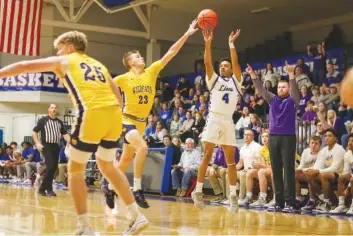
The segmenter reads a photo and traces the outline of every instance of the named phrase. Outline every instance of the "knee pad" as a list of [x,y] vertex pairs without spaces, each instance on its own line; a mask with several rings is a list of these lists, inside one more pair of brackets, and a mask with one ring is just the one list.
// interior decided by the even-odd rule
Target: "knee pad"
[[101,146],[99,146],[97,151],[96,154],[96,158],[100,158],[98,159],[108,162],[110,162],[114,160],[116,156],[117,148],[112,148],[108,149]]
[[75,148],[70,145],[70,160],[77,162],[81,164],[85,164],[87,163],[89,158],[91,157],[92,153],[88,152],[81,151]]

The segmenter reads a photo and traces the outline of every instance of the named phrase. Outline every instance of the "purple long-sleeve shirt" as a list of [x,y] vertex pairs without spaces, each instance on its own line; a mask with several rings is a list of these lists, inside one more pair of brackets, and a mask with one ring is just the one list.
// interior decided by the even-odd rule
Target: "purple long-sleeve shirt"
[[254,79],[253,82],[256,88],[267,102],[270,106],[270,111],[269,130],[270,134],[275,135],[295,135],[296,119],[296,113],[300,99],[300,95],[297,84],[295,80],[289,80],[290,90],[290,95],[283,98],[268,91],[264,88],[262,84],[258,79]]
[[[215,157],[213,163],[224,168],[227,168],[227,164],[225,158],[224,152],[222,148],[220,147],[218,147],[216,151]],[[239,161],[239,150],[236,146],[234,159],[235,163],[238,163]]]

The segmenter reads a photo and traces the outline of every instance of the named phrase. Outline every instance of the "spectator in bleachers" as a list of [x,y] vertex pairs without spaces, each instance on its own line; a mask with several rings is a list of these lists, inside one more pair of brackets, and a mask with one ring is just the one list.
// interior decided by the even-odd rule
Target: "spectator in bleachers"
[[319,104],[320,97],[320,93],[319,88],[318,86],[314,86],[312,89],[312,94],[311,101],[313,101],[316,106]]
[[195,87],[195,94],[198,96],[202,95],[205,90],[205,88],[203,88],[201,84],[196,84]]
[[316,127],[314,131],[311,136],[316,136],[320,137],[321,141],[321,148],[325,147],[326,146],[325,137],[325,130],[320,120],[316,120],[315,125]]
[[262,80],[265,86],[266,81],[270,81],[273,89],[277,87],[277,84],[280,79],[280,75],[276,72],[273,69],[273,67],[271,63],[267,63],[266,67],[266,71],[264,73],[262,77]]
[[196,105],[195,109],[200,110],[200,106],[203,105],[205,105],[205,107],[208,107],[208,105],[206,101],[206,99],[204,95],[201,95],[199,98],[199,103],[197,104]]
[[196,112],[195,116],[195,120],[191,129],[192,131],[192,136],[194,140],[196,145],[198,145],[199,139],[200,134],[201,134],[206,123],[205,119],[203,118],[199,112]]
[[180,135],[179,134],[179,130],[181,129],[182,125],[182,123],[178,114],[179,113],[174,113],[173,115],[173,119],[170,124],[170,134],[172,137]]
[[243,139],[244,135],[244,129],[248,127],[250,124],[249,108],[248,107],[244,107],[242,111],[242,115],[241,117],[236,124],[235,129],[238,131],[240,139]]
[[[197,172],[200,165],[201,159],[201,153],[194,148],[194,139],[188,138],[185,142],[185,150],[182,154],[180,161],[178,164],[171,166],[174,168],[171,172],[172,178],[172,182],[173,190],[176,190],[176,196],[184,197],[186,193],[190,183],[190,178],[197,177]],[[182,182],[180,186],[180,178],[182,178]]]
[[303,73],[309,77],[310,73],[310,67],[307,65],[305,63],[303,58],[299,58],[297,61],[297,66],[296,64],[295,71],[297,67],[298,69],[298,67],[301,68]]
[[189,82],[185,77],[181,77],[177,86],[177,88],[180,93],[182,97],[186,98],[188,95],[189,90],[191,86]]
[[251,115],[250,113],[250,123],[248,127],[249,128],[253,130],[254,134],[254,138],[255,142],[258,142],[259,140],[259,135],[261,132],[262,123],[261,120],[257,114],[252,113]]
[[210,100],[210,92],[207,90],[206,90],[203,95],[204,95],[206,104],[208,104]]
[[174,103],[176,100],[180,100],[182,105],[184,106],[185,105],[184,102],[185,99],[178,90],[174,90],[174,96],[171,102],[171,106],[173,107],[177,107],[174,105]]
[[163,97],[163,101],[169,101],[173,99],[173,90],[168,83],[164,83],[163,91],[162,95]]
[[247,92],[244,86],[241,87],[242,98],[245,103],[248,104],[250,103],[250,100],[251,94]]
[[[352,155],[353,147],[353,134],[349,134],[348,145],[348,149],[344,156],[343,172],[342,173],[339,177],[338,181],[338,185],[337,192],[339,202],[337,207],[329,212],[332,214],[340,214],[345,213],[348,215],[353,215],[353,200],[350,207],[346,206],[344,193],[347,188],[349,183],[351,186],[351,193],[353,197],[353,194],[353,161],[353,153]],[[349,194],[348,192],[347,190],[347,194]]]
[[327,117],[327,106],[324,104],[326,103],[320,102],[318,106],[316,108],[315,106],[313,107],[315,112],[316,110],[318,114],[318,118],[319,116],[320,115],[326,119]]
[[161,105],[159,97],[155,97],[154,100],[154,101],[151,111],[152,114],[159,114],[161,109]]
[[252,80],[250,76],[247,72],[244,72],[244,74],[243,79],[244,77],[242,84],[242,86],[244,86],[247,93],[252,94],[254,93],[254,88]]
[[[227,183],[227,165],[223,149],[219,146],[217,149],[211,166],[207,168],[206,176],[207,176],[215,195],[217,197],[210,201],[212,203],[219,203],[226,199],[227,194],[226,193],[226,189],[224,189],[225,186],[225,188],[230,185],[228,184]],[[235,163],[239,163],[239,150],[236,146],[235,150],[235,154],[234,159]],[[219,179],[219,177],[222,181],[223,183],[221,186]]]
[[237,173],[237,181],[240,182],[239,203],[243,201],[244,201],[246,194],[246,172],[251,169],[252,169],[252,163],[255,162],[260,162],[261,155],[260,154],[261,145],[254,141],[254,131],[248,128],[244,128],[244,144],[240,149],[240,160],[238,164],[236,165]]
[[185,103],[185,107],[188,109],[190,109],[193,103],[194,95],[194,89],[192,88],[189,89],[189,93],[188,95],[185,99],[184,101]]
[[338,86],[341,82],[343,78],[343,76],[339,73],[341,72],[336,71],[334,66],[332,62],[329,62],[326,67],[327,69],[327,71],[325,83],[328,87],[329,86],[332,84],[336,84]]
[[271,81],[269,81],[269,80],[265,82],[264,86],[266,90],[274,94],[277,94],[277,90],[276,87],[273,87]]
[[[341,145],[337,144],[337,135],[333,129],[328,129],[325,133],[325,141],[327,146],[322,149],[319,153],[316,161],[313,167],[308,169],[304,172],[308,181],[309,185],[309,189],[310,199],[307,203],[302,209],[306,211],[310,211],[314,209],[318,213],[328,213],[331,209],[332,205],[329,198],[332,190],[332,185],[337,184],[337,180],[339,176],[343,169],[343,160],[345,151]],[[322,190],[324,197],[323,204],[317,204],[316,198],[318,191],[319,187],[318,183],[321,183]]]
[[153,120],[153,115],[149,115],[148,118],[148,124],[145,129],[145,133],[144,136],[147,137],[151,134],[155,132],[156,125],[154,119]]
[[155,132],[154,132],[148,136],[146,140],[149,147],[162,147],[163,145],[163,137],[169,133],[167,131],[164,127],[163,129],[163,125],[161,121],[157,121],[156,123],[156,127]]
[[304,150],[301,157],[300,165],[296,168],[295,172],[296,176],[295,175],[296,191],[296,199],[303,203],[304,202],[304,198],[301,192],[301,184],[308,184],[308,180],[305,174],[305,171],[309,169],[314,168],[313,167],[315,163],[322,144],[322,139],[318,136],[311,136],[309,142],[309,147],[305,149]]
[[317,113],[313,110],[313,106],[315,105],[314,101],[310,100],[307,102],[307,106],[306,106],[304,114],[302,116],[302,120],[306,122],[315,122],[317,118]]
[[166,126],[167,128],[167,121],[171,119],[172,115],[172,113],[168,108],[168,104],[167,102],[163,102],[162,107],[159,114],[160,115],[160,119],[162,122],[165,128]]
[[254,113],[254,108],[256,104],[255,96],[253,95],[251,95],[249,101],[249,107],[250,113]]
[[344,149],[346,149],[348,144],[348,140],[351,134],[353,134],[353,127],[352,123],[348,124],[347,123],[347,128],[351,128],[348,130],[351,131],[347,134],[342,135],[341,140],[342,145]]
[[185,142],[187,138],[191,138],[192,136],[192,134],[191,129],[194,122],[194,119],[192,119],[190,110],[189,112],[188,110],[186,113],[186,120],[184,120],[180,129],[179,130],[179,134],[180,138],[183,143]]
[[307,88],[311,88],[312,86],[312,84],[308,76],[302,72],[302,68],[300,67],[296,67],[295,72],[295,78],[297,82],[298,86],[298,88],[303,88],[301,87],[306,86]]
[[22,153],[22,157],[23,157],[25,161],[24,166],[25,164],[26,175],[26,179],[24,183],[25,184],[31,185],[32,184],[31,180],[32,176],[32,171],[34,171],[34,173],[37,173],[37,177],[39,175],[41,166],[41,160],[39,152],[37,150],[33,149],[32,145],[28,142],[23,142],[21,146],[22,146],[23,149]]
[[199,112],[202,118],[206,120],[208,115],[208,111],[207,106],[206,104],[201,104],[199,108]]
[[263,121],[265,121],[265,117],[266,113],[268,113],[269,110],[268,105],[260,94],[258,90],[255,90],[255,97],[256,105],[252,108],[254,109],[254,113],[258,115]]
[[59,186],[63,186],[65,185],[67,173],[68,169],[67,170],[68,157],[65,153],[65,145],[62,145],[61,149],[59,153],[59,159],[58,170],[58,174],[56,177],[56,181]]
[[337,85],[335,84],[331,84],[329,88],[330,92],[326,101],[325,102],[326,106],[327,104],[328,109],[332,109],[336,111],[338,110],[339,105],[340,101],[340,97],[338,91]]
[[196,107],[199,102],[199,98],[196,94],[195,96],[194,94],[193,99],[191,103],[191,109],[192,111],[196,109]]
[[173,113],[178,113],[179,111],[179,107],[184,107],[184,105],[181,101],[180,99],[176,99],[172,104],[171,102],[170,109],[173,115]]
[[332,128],[335,132],[336,136],[338,140],[337,140],[341,145],[341,138],[345,133],[346,135],[347,131],[345,127],[344,122],[341,118],[339,118],[334,110],[328,110],[327,115],[327,120],[320,114],[318,112],[318,117],[320,120],[325,130]]
[[312,52],[311,47],[309,44],[307,47],[307,52],[309,56],[313,57],[314,62],[313,69],[313,81],[315,85],[320,85],[325,81],[326,67],[326,55],[324,42],[322,43],[317,45],[317,50],[316,52]]
[[325,103],[325,102],[328,98],[328,94],[326,90],[326,86],[324,85],[322,85],[319,87],[320,93],[318,102],[321,103],[321,102],[324,103]]
[[16,177],[17,175],[16,170],[16,166],[15,164],[17,160],[14,154],[13,149],[11,146],[7,146],[6,149],[6,153],[3,157],[4,171],[8,176],[9,178]]
[[160,101],[163,101],[161,102],[165,101],[163,97],[163,92],[164,82],[159,79],[158,80],[156,90],[156,96],[160,97]]
[[[261,169],[264,169],[271,168],[271,163],[270,158],[268,154],[263,155],[263,152],[268,152],[268,145],[269,133],[267,132],[263,132],[261,138],[264,145],[264,147],[260,147],[260,157],[258,160],[254,160],[251,164],[251,169],[247,170],[246,175],[246,196],[244,200],[239,203],[240,206],[247,206],[253,203],[252,199],[254,182],[255,179],[258,180],[258,174]],[[267,189],[262,192],[261,191],[262,189],[260,188],[260,194],[258,203],[256,205],[252,205],[255,206],[259,207],[260,205],[262,206],[267,203],[266,202],[267,193]]]
[[184,122],[186,119],[186,114],[185,110],[181,105],[178,109],[178,112],[181,122]]
[[20,147],[19,148],[17,142],[11,142],[10,145],[12,147],[13,151],[13,153],[22,153],[22,151]]
[[241,105],[238,103],[233,114],[232,119],[235,126],[239,120],[242,116],[242,112]]
[[298,113],[300,117],[304,114],[306,106],[307,106],[307,102],[310,101],[312,95],[309,92],[308,94],[308,89],[305,85],[301,87],[301,89],[300,100],[298,106]]

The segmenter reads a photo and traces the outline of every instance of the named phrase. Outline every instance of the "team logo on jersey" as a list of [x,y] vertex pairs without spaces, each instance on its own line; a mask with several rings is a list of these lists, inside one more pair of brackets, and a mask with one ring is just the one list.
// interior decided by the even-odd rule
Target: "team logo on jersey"
[[138,85],[140,86],[136,86],[132,88],[133,94],[140,93],[145,93],[143,92],[152,93],[152,87],[148,85]]

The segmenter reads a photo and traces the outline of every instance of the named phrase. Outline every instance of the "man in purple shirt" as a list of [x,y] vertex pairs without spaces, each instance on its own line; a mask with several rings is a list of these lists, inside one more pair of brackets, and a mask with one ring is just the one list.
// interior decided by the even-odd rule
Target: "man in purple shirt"
[[295,166],[296,144],[296,135],[295,131],[296,125],[296,113],[300,97],[299,91],[297,85],[294,74],[294,66],[289,66],[286,61],[286,69],[289,75],[289,82],[281,80],[278,84],[278,96],[266,90],[256,76],[256,75],[249,64],[246,70],[250,74],[256,88],[267,102],[270,106],[270,111],[269,130],[270,134],[269,145],[269,150],[275,188],[275,195],[276,203],[274,207],[267,210],[274,211],[285,211],[287,212],[300,210],[300,207],[296,200],[295,191]]

